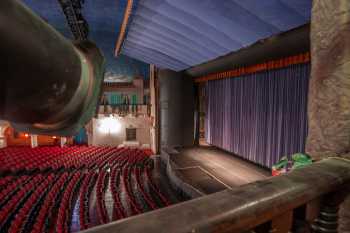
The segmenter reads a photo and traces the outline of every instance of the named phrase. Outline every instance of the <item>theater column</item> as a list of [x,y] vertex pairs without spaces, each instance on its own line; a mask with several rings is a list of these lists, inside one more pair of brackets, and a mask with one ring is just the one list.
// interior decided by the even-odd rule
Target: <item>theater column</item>
[[66,144],[67,140],[67,138],[65,137],[61,137],[60,140],[60,145],[62,149]]
[[150,131],[151,137],[151,147],[154,153],[158,154],[159,152],[159,122],[159,103],[158,98],[159,100],[158,80],[156,72],[156,68],[154,65],[150,65],[150,79],[149,83],[150,91],[151,114],[152,123]]
[[38,146],[38,136],[33,134],[31,136],[30,134],[31,140],[31,148],[39,147]]
[[0,119],[0,148],[3,148],[7,146],[5,134],[5,131],[8,126],[5,122],[4,124]]
[[306,150],[314,159],[320,159],[331,156],[339,156],[349,152],[350,148],[350,39],[350,0],[313,0],[312,16],[311,23],[311,44],[312,66],[308,100],[309,102],[308,108],[309,130],[306,145]]

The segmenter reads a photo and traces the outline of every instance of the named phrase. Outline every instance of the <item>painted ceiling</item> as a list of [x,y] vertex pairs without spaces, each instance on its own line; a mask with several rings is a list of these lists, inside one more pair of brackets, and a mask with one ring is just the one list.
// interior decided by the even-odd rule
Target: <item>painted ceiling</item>
[[[120,12],[118,2],[117,0],[85,0],[82,13],[89,25],[89,39],[95,42],[102,51],[106,59],[106,68],[105,81],[112,82],[130,82],[135,76],[141,76],[147,79],[149,76],[149,65],[141,61],[129,57],[125,55],[121,55],[117,57],[114,56],[115,45],[119,32],[119,26],[123,17],[124,12]],[[57,0],[22,0],[25,4],[49,23],[55,28],[69,39],[73,38],[62,10]]]
[[[127,26],[126,33],[124,37],[119,56],[115,57],[115,46],[119,35],[120,27],[124,19],[125,7],[129,0],[85,0],[83,7],[83,15],[89,25],[90,39],[96,42],[106,56],[107,62],[106,81],[129,81],[136,76],[148,77],[149,69],[149,64],[154,64],[158,67],[180,71],[216,58],[248,46],[258,41],[305,24],[310,21],[312,0],[133,0],[134,4]],[[66,36],[71,37],[64,15],[57,0],[21,0],[47,21]]]

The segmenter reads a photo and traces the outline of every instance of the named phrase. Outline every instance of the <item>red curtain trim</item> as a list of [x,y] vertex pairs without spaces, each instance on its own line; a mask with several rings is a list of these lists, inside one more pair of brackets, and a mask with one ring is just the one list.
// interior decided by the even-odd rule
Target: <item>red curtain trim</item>
[[251,66],[238,68],[233,70],[218,73],[210,74],[209,75],[200,77],[195,79],[195,82],[205,82],[211,80],[223,79],[228,78],[232,78],[250,74],[264,71],[278,69],[286,67],[297,64],[309,63],[311,59],[310,57],[310,53],[308,52],[306,53],[297,55],[284,58],[277,60],[270,61],[263,63]]

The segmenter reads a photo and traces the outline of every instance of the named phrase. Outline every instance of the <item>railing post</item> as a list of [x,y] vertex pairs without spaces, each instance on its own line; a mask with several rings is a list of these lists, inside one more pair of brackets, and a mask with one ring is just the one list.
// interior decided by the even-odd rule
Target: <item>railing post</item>
[[291,230],[293,222],[293,210],[291,211],[285,212],[285,213],[273,219],[272,218],[271,227],[270,233],[287,233]]
[[350,232],[350,195],[348,195],[340,206],[339,212],[338,229],[337,229],[339,233],[341,233]]
[[[306,216],[308,223],[310,223],[311,227],[314,231],[333,232],[343,233],[347,232],[350,228],[350,216],[347,212],[348,209],[345,207],[349,202],[343,201],[349,192],[348,187],[347,189],[348,184],[345,184],[336,191],[329,193],[321,198],[319,202],[318,211],[314,211],[314,214]],[[341,206],[342,211],[339,211],[339,206]],[[318,212],[318,214],[315,219],[315,214]],[[344,223],[344,227],[342,226],[341,222]],[[314,209],[317,210],[317,208]]]
[[311,224],[318,216],[320,212],[321,202],[322,197],[320,197],[313,200],[306,204],[305,219],[305,221],[309,224]]

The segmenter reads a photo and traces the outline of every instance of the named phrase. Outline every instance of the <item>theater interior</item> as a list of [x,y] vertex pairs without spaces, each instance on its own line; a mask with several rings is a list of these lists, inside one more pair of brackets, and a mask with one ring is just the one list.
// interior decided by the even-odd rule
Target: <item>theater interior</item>
[[0,49],[1,53],[0,88],[0,233],[153,233],[157,232],[172,233],[272,233],[350,233],[350,0],[0,0]]

